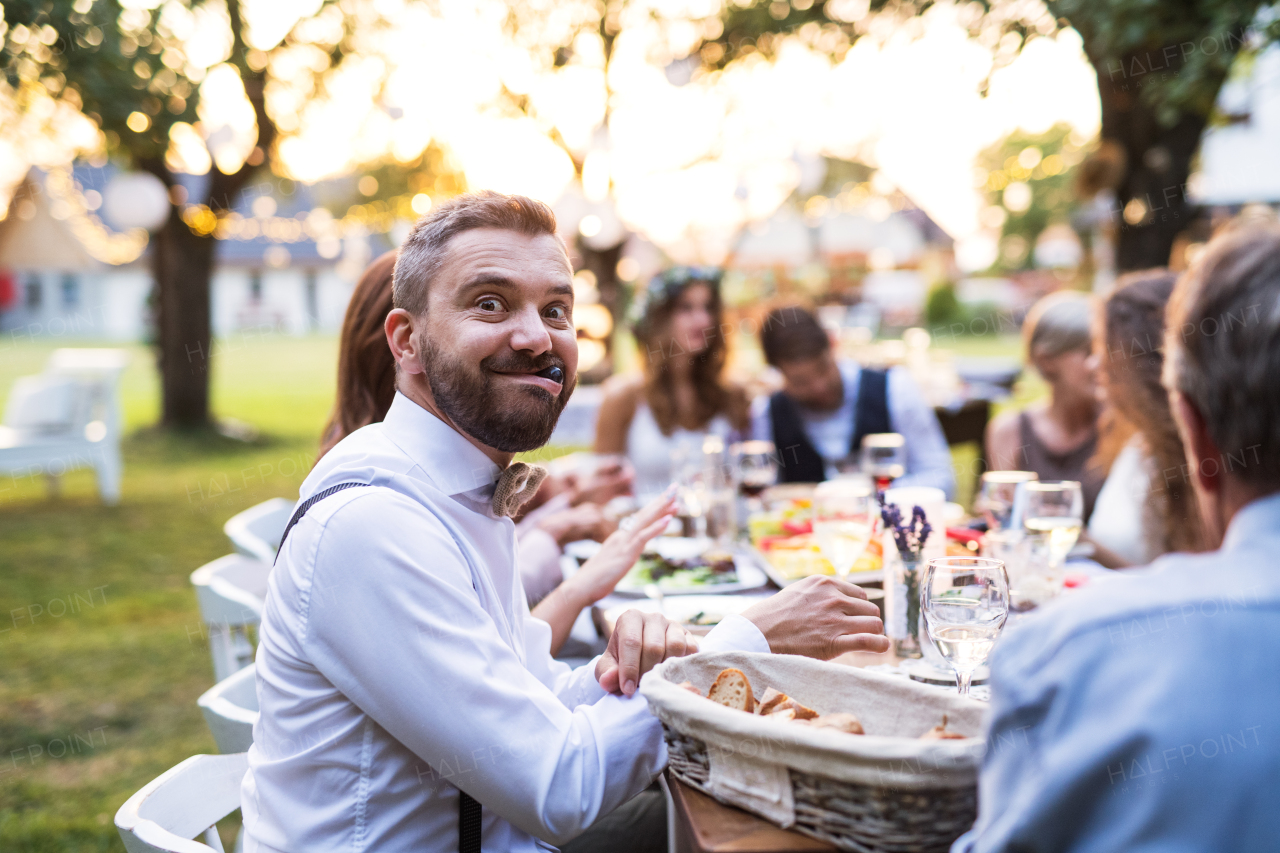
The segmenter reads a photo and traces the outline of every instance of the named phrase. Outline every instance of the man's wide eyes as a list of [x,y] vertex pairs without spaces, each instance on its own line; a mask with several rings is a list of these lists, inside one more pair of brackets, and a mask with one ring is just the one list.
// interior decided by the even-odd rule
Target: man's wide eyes
[[501,303],[496,298],[486,298],[481,300],[477,303],[477,307],[484,311],[501,311]]
[[567,319],[567,310],[562,306],[550,306],[545,313],[549,319],[559,320],[563,320]]

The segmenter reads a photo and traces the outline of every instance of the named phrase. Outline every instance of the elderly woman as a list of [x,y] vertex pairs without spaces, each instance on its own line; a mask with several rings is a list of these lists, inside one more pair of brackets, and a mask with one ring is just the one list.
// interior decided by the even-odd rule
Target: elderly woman
[[1025,357],[1050,387],[1048,399],[1033,404],[1021,411],[1002,414],[989,424],[986,436],[987,466],[992,470],[1023,470],[1036,472],[1042,480],[1076,480],[1082,483],[1085,522],[1089,519],[1105,474],[1094,462],[1098,441],[1099,403],[1091,353],[1092,341],[1093,299],[1076,291],[1060,291],[1039,300],[1028,314],[1023,325]]
[[701,447],[704,438],[713,434],[727,442],[749,431],[749,402],[746,391],[723,378],[727,346],[722,330],[723,312],[720,294],[720,271],[712,268],[675,267],[656,277],[640,297],[634,314],[633,331],[642,349],[643,373],[614,377],[606,383],[597,425],[596,452],[625,454],[636,470],[636,493],[643,498],[657,494],[673,481],[672,460]]

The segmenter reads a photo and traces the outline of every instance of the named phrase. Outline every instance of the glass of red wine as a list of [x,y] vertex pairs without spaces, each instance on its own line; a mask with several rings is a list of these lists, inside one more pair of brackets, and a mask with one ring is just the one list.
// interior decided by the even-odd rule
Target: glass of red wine
[[905,441],[902,435],[895,433],[867,434],[863,440],[861,450],[861,466],[864,473],[873,478],[877,492],[887,490],[894,480],[904,475],[907,459]]
[[754,440],[735,444],[732,448],[735,478],[740,492],[748,501],[758,501],[765,490],[776,483],[778,466],[775,447],[771,441]]

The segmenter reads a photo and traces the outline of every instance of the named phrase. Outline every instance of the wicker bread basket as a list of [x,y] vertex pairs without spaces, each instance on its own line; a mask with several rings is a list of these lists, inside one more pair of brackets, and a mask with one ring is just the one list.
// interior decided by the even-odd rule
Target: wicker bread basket
[[[853,851],[945,851],[975,821],[977,772],[985,747],[982,732],[985,704],[900,678],[800,657],[731,652],[701,654],[666,661],[644,676],[640,689],[663,724],[669,755],[669,769],[678,779],[722,801],[748,810],[773,822]],[[756,716],[713,703],[677,686],[690,680],[704,695],[720,671],[731,666],[745,672],[758,698],[770,686],[821,713],[849,712],[858,716],[868,734],[859,736]],[[952,740],[919,740],[919,735],[939,724],[946,713],[949,729],[972,737]]]

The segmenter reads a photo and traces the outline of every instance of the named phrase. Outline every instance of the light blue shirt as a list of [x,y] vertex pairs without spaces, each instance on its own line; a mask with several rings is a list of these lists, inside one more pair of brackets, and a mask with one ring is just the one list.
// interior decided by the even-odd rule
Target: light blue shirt
[[1280,849],[1280,493],[1253,502],[1235,514],[1220,551],[1196,555],[1166,555],[1145,569],[1065,595],[1006,631],[995,649],[992,666],[992,712],[979,793],[980,815],[974,828],[954,844],[953,853],[996,851],[1215,851]]
[[[904,435],[907,451],[906,475],[895,481],[895,486],[932,486],[942,489],[950,499],[954,492],[955,481],[950,450],[933,409],[927,404],[907,370],[900,368],[889,369],[887,383],[887,400],[892,431]],[[843,383],[843,400],[839,408],[830,412],[816,412],[797,405],[810,440],[827,465],[828,477],[835,477],[834,462],[848,456],[854,428],[854,418],[861,368],[855,361],[842,359],[838,363]],[[773,441],[768,408],[769,396],[762,396],[753,401],[752,438]]]

